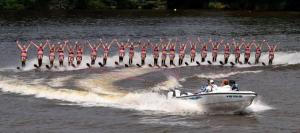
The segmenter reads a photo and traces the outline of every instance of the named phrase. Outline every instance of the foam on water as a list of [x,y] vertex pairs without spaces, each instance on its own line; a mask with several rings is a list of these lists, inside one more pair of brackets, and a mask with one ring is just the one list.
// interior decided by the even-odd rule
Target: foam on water
[[180,81],[186,81],[186,79],[193,77],[203,78],[210,79],[216,79],[225,78],[236,75],[240,74],[255,73],[259,73],[263,71],[261,70],[258,70],[254,71],[238,71],[226,73],[213,73],[201,74],[197,74],[192,76],[181,78]]
[[155,91],[164,90],[168,90],[177,88],[182,87],[182,86],[175,77],[171,76],[168,76],[166,81],[163,82],[158,84],[154,87],[151,89]]
[[260,97],[257,97],[250,106],[246,108],[246,111],[255,112],[262,112],[268,110],[274,109],[274,108],[268,105],[262,101]]
[[[0,87],[3,92],[15,93],[23,95],[32,95],[37,98],[54,99],[85,107],[89,107],[100,106],[143,111],[150,111],[162,113],[187,114],[194,113],[201,114],[205,112],[205,108],[204,108],[195,102],[197,101],[191,100],[169,99],[164,95],[154,92],[145,91],[133,92],[129,92],[113,85],[114,82],[117,81],[154,71],[154,69],[143,69],[130,68],[111,72],[103,74],[93,74],[78,81],[74,81],[78,87],[84,89],[78,90],[74,90],[71,88],[66,88],[62,86],[64,82],[73,77],[68,76],[56,79],[45,81],[43,78],[34,80],[29,83],[16,78],[1,77]],[[169,76],[166,81],[160,83],[149,91],[158,90],[168,90],[181,86],[177,79],[171,76]],[[253,107],[251,107],[254,112],[262,108],[260,102]],[[46,85],[40,83],[47,81]],[[254,73],[258,71],[247,71]],[[248,73],[247,72],[239,72],[241,73]],[[229,75],[235,75],[233,74],[226,74]]]
[[[73,103],[78,105],[87,107],[96,106],[101,106],[128,109],[144,111],[153,111],[173,113],[202,113],[202,108],[198,104],[192,101],[181,100],[175,99],[167,99],[166,96],[151,92],[138,92],[126,93],[122,96],[103,95],[99,94],[89,91],[81,91],[64,88],[56,89],[47,86],[39,85],[27,85],[26,83],[22,83],[22,81],[10,80],[6,81],[0,81],[0,87],[3,92],[17,93],[23,95],[32,95],[38,98],[54,99]],[[12,84],[17,83],[18,84]]]
[[220,73],[216,74],[214,73],[202,74],[198,74],[197,77],[202,78],[217,79],[221,78],[225,78],[236,75],[240,74],[253,73],[258,73],[262,72],[262,70],[258,70],[256,71],[240,71],[225,73]]

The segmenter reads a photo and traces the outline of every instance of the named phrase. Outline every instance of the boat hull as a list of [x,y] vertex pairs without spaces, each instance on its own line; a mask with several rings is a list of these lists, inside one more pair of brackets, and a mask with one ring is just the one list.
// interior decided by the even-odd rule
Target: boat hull
[[203,93],[186,96],[180,96],[175,98],[185,99],[196,100],[199,105],[199,106],[203,106],[206,110],[206,111],[211,112],[211,111],[216,112],[237,112],[245,110],[245,108],[246,108],[252,104],[252,102],[257,95],[256,93],[247,91],[245,92],[236,92],[226,93],[222,92],[216,93]]

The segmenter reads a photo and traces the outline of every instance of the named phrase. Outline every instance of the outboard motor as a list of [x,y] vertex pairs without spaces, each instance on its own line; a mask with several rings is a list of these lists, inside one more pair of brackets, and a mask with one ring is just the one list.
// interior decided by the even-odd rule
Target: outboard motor
[[179,97],[181,93],[181,91],[179,90],[170,90],[167,94],[167,96],[168,98]]
[[167,98],[171,98],[175,97],[175,91],[173,90],[169,91],[167,94]]
[[179,90],[175,90],[175,97],[179,97],[181,93],[181,91]]

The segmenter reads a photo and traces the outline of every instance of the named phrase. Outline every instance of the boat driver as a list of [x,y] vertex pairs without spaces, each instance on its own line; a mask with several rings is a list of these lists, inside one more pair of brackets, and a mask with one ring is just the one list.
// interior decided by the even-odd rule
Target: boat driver
[[209,92],[216,91],[218,86],[215,84],[214,85],[214,80],[208,80],[208,84],[206,88],[206,92]]

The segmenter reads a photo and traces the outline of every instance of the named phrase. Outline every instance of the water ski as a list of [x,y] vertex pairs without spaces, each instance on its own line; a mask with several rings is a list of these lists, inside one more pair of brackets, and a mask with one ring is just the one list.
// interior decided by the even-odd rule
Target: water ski
[[236,65],[232,62],[230,62],[231,66],[232,66]]
[[105,66],[100,62],[98,62],[99,66],[101,67]]
[[125,67],[129,67],[129,65],[127,64],[125,64]]
[[212,62],[208,60],[208,62],[207,60],[208,64],[210,64],[211,66]]
[[218,62],[222,65],[223,65],[225,64],[221,61]]
[[152,64],[148,64],[149,67],[153,67]]
[[136,64],[136,66],[141,67],[143,67],[139,64]]
[[115,65],[119,65],[120,64],[116,61],[115,60]]
[[71,64],[72,67],[75,68],[76,68],[76,65],[75,64]]
[[196,64],[199,65],[200,65],[200,62],[196,61]]
[[186,61],[185,64],[186,66],[190,66],[189,65]]
[[247,64],[251,65],[251,63],[249,61]]
[[48,65],[46,65],[46,68],[49,70],[52,68]]
[[237,62],[241,65],[243,64],[241,61]]
[[85,64],[90,68],[92,66],[88,63]]
[[39,66],[36,64],[34,64],[34,67],[37,69],[39,69]]
[[16,67],[16,69],[20,70],[21,68],[20,67]]
[[168,66],[166,64],[162,66],[164,66],[164,67],[168,68]]
[[266,65],[263,61],[262,64],[263,66],[267,66]]

